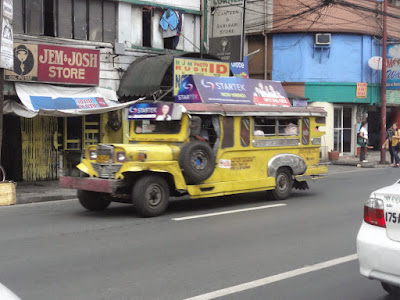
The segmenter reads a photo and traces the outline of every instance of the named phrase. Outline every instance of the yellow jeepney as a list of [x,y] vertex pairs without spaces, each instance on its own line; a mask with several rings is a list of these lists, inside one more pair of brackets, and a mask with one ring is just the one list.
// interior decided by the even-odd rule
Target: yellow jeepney
[[326,113],[322,108],[310,107],[283,107],[244,105],[190,103],[192,104],[172,104],[174,116],[159,120],[138,119],[130,122],[130,144],[94,145],[88,147],[78,168],[82,171],[83,177],[61,177],[60,182],[62,187],[78,189],[78,197],[81,204],[88,210],[103,210],[113,201],[133,204],[140,215],[146,217],[158,216],[166,210],[170,196],[180,196],[187,195],[191,198],[201,198],[269,190],[275,199],[285,199],[291,195],[292,188],[308,189],[307,180],[319,178],[326,175],[327,167],[319,161],[320,156],[321,138],[324,133],[321,129],[325,124]]

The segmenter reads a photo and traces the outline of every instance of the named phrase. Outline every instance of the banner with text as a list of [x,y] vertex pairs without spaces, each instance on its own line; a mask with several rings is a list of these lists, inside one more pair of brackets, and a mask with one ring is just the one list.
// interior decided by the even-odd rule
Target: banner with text
[[366,83],[359,83],[361,82],[357,83],[356,96],[356,98],[367,98],[367,92],[368,84]]
[[387,80],[386,89],[390,90],[393,89],[400,89],[400,44],[393,44],[387,46],[387,58],[386,63],[387,69],[386,73],[387,75]]
[[290,102],[280,82],[231,77],[223,78],[211,77],[199,75],[193,75],[190,80],[185,81],[181,87],[178,96],[175,97],[175,102],[180,103],[188,103],[199,102],[208,103],[231,104],[263,105],[270,106],[290,106]]
[[220,77],[228,77],[230,73],[230,68],[228,63],[217,61],[197,59],[178,58],[174,58],[174,78],[173,82],[174,86],[173,94],[178,96],[178,92],[185,78],[189,75],[200,75]]
[[99,50],[85,49],[37,44],[14,43],[14,71],[5,71],[5,79],[12,81],[28,81],[71,84],[98,85],[99,81],[99,70],[100,54]]
[[2,4],[1,32],[0,57],[0,68],[11,70],[13,69],[13,56],[14,58],[13,49],[13,0],[2,0],[1,6]]

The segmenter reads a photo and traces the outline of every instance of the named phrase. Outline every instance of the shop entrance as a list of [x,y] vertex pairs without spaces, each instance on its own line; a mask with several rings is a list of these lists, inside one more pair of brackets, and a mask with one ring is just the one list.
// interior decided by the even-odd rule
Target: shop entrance
[[344,106],[335,106],[334,109],[334,150],[340,152],[341,154],[346,153],[350,153],[352,148],[352,122],[353,108]]

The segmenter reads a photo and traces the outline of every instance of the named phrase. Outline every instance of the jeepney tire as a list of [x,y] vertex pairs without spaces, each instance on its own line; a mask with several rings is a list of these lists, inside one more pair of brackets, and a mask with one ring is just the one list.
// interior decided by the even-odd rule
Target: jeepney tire
[[106,209],[110,204],[111,202],[110,197],[108,194],[96,192],[80,190],[78,190],[78,199],[81,205],[85,208],[90,211],[102,211]]
[[179,155],[178,161],[183,173],[185,180],[187,184],[197,184],[202,182],[208,178],[213,174],[215,167],[215,160],[212,148],[207,142],[199,141],[191,141],[183,146]]
[[137,180],[133,187],[132,192],[132,201],[138,214],[142,217],[153,217],[161,215],[164,213],[168,206],[169,199],[170,195],[170,191],[169,186],[167,182],[163,177],[156,175],[149,175],[141,177]]
[[282,168],[278,169],[276,176],[276,184],[275,189],[271,191],[272,195],[275,200],[282,200],[286,199],[291,195],[293,186],[293,178],[291,173],[289,169],[284,167],[285,168]]

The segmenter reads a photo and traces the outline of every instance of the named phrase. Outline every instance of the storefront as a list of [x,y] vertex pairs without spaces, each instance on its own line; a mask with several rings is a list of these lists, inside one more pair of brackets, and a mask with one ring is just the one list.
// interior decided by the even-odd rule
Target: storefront
[[67,174],[77,172],[75,166],[80,160],[81,152],[87,145],[110,141],[123,142],[123,131],[121,109],[130,104],[119,104],[115,91],[99,88],[100,54],[99,50],[74,48],[50,45],[14,43],[14,71],[6,71],[5,77],[8,93],[5,97],[4,110],[5,115],[2,153],[3,157],[2,161],[8,175],[8,179],[29,181],[57,179],[61,171]]

